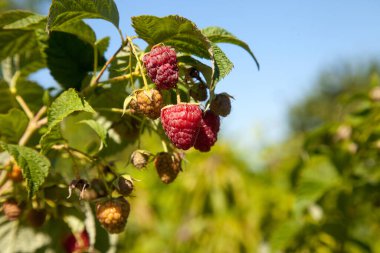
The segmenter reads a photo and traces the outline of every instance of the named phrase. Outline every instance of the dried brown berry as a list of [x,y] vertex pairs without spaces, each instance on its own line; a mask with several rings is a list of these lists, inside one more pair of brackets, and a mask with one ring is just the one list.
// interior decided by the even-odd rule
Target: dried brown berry
[[2,206],[3,207],[3,211],[8,220],[10,220],[10,221],[18,219],[22,212],[22,210],[16,200],[12,199],[9,199],[5,201]]
[[44,223],[46,218],[46,214],[47,214],[45,209],[30,209],[27,214],[27,219],[29,223],[32,227],[41,227]]
[[147,164],[151,155],[149,152],[142,150],[135,150],[131,155],[131,162],[136,168],[141,169],[145,167],[146,167]]
[[226,93],[219,93],[221,94],[217,94],[210,104],[210,109],[217,115],[225,117],[229,115],[231,111],[231,102],[230,100],[231,96]]
[[182,159],[180,153],[175,153],[161,152],[159,153],[158,153],[155,159],[155,166],[158,174],[160,178],[163,183],[168,184],[174,181],[176,178],[178,174],[182,169],[181,167],[181,163]]
[[129,196],[132,192],[134,188],[134,186],[133,179],[129,176],[121,176],[118,178],[117,185],[118,189],[121,195],[122,194],[124,196]]
[[160,115],[161,108],[163,107],[163,99],[161,94],[158,90],[154,89],[147,90],[143,89],[142,89],[135,91],[134,98],[130,101],[129,105],[131,109],[146,116],[151,119],[157,119]]

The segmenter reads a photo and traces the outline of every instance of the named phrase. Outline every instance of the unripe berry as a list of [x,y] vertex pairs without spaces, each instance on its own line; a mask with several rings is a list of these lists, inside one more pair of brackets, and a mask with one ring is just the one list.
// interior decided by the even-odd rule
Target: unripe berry
[[96,207],[96,216],[102,226],[110,233],[120,233],[124,230],[130,211],[130,205],[128,201],[123,198],[116,199],[110,199],[103,202],[98,203]]
[[210,104],[210,109],[217,115],[225,117],[229,115],[231,111],[231,105],[230,96],[226,93],[219,93],[221,94],[217,94]]

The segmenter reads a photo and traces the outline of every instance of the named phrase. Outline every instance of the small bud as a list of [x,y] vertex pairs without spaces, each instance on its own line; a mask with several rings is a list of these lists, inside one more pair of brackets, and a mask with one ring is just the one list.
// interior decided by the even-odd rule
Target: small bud
[[117,184],[118,189],[121,195],[122,194],[124,196],[129,196],[132,192],[134,188],[134,186],[133,179],[128,175],[123,176],[119,177]]
[[148,152],[143,150],[136,150],[132,153],[131,158],[131,162],[136,168],[141,169],[145,167],[146,167],[147,164],[151,155],[152,154]]

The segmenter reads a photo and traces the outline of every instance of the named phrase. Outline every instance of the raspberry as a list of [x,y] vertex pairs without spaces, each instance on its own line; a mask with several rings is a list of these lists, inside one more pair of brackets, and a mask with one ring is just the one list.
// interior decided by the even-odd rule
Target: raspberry
[[178,174],[182,169],[181,168],[181,163],[182,159],[180,154],[178,153],[173,153],[162,152],[158,153],[154,161],[157,172],[160,178],[163,183],[168,184],[174,181]]
[[87,252],[89,248],[89,236],[86,230],[85,230],[80,233],[75,234],[71,234],[64,240],[63,245],[67,253],[78,253]]
[[30,225],[35,228],[40,227],[44,224],[46,217],[46,210],[44,209],[31,209],[27,214],[27,219]]
[[197,101],[205,101],[207,98],[207,87],[204,83],[200,83],[198,84],[197,84],[192,87],[191,88],[189,93],[191,97]]
[[147,70],[147,73],[150,78],[156,85],[158,89],[170,89],[175,87],[178,80],[178,72],[177,59],[175,50],[170,47],[166,46],[157,46],[153,47],[149,53],[145,54],[142,60]]
[[7,177],[11,180],[15,182],[19,182],[23,181],[22,171],[20,167],[16,164],[14,164],[11,169],[7,174]]
[[217,94],[213,101],[212,101],[210,105],[210,109],[217,115],[225,117],[230,114],[231,109],[231,105],[230,96],[226,93],[220,93],[222,94]]
[[131,155],[131,162],[136,168],[141,169],[145,167],[146,167],[147,164],[151,155],[149,152],[142,150],[135,150]]
[[183,104],[171,105],[162,108],[161,113],[161,121],[166,134],[174,145],[178,148],[186,150],[193,146],[197,135],[201,120],[202,116],[202,112],[198,105],[194,104],[182,103]]
[[134,186],[132,178],[129,176],[120,176],[117,182],[118,189],[121,195],[122,194],[124,196],[129,196],[132,192],[134,188]]
[[130,104],[129,104],[132,109],[139,113],[143,114],[151,119],[157,119],[160,115],[160,111],[163,106],[163,99],[161,93],[157,90],[156,89],[144,90],[140,89],[135,92],[135,98],[131,100]]
[[213,112],[209,110],[204,113],[204,114],[202,118],[201,123],[200,129],[196,140],[194,146],[194,148],[202,152],[208,152],[217,140],[217,135],[219,131],[220,125],[220,120],[219,116],[213,113]]
[[22,210],[15,199],[9,199],[5,201],[2,206],[3,207],[3,211],[8,220],[12,221],[18,219],[21,214]]
[[130,205],[128,201],[123,198],[119,198],[117,199],[110,199],[103,202],[97,204],[96,209],[96,216],[99,221],[104,228],[110,233],[119,233],[123,231],[127,222],[128,217],[130,212]]

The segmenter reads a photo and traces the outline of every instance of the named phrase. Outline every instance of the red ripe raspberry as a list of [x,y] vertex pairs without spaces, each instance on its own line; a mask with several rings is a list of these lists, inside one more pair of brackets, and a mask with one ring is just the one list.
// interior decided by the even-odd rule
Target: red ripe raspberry
[[170,47],[166,46],[157,46],[153,47],[149,53],[145,54],[142,60],[147,70],[147,73],[151,80],[156,84],[158,89],[170,89],[175,87],[178,80],[178,72],[177,59],[175,50]]
[[97,204],[96,209],[96,216],[99,221],[104,228],[110,233],[120,233],[124,230],[130,211],[130,205],[128,201],[123,198],[116,199],[111,199]]
[[162,108],[161,113],[161,121],[166,134],[174,145],[178,148],[185,150],[191,148],[194,144],[199,128],[202,116],[202,112],[198,105],[196,104],[181,103],[176,105],[170,105]]
[[208,110],[204,114],[202,118],[199,132],[196,140],[194,146],[194,148],[200,151],[204,152],[208,152],[217,140],[217,135],[219,131],[220,127],[220,117],[212,112],[213,111]]
[[67,253],[78,253],[87,252],[89,248],[89,236],[86,230],[85,230],[80,233],[70,235],[64,240],[63,245]]

